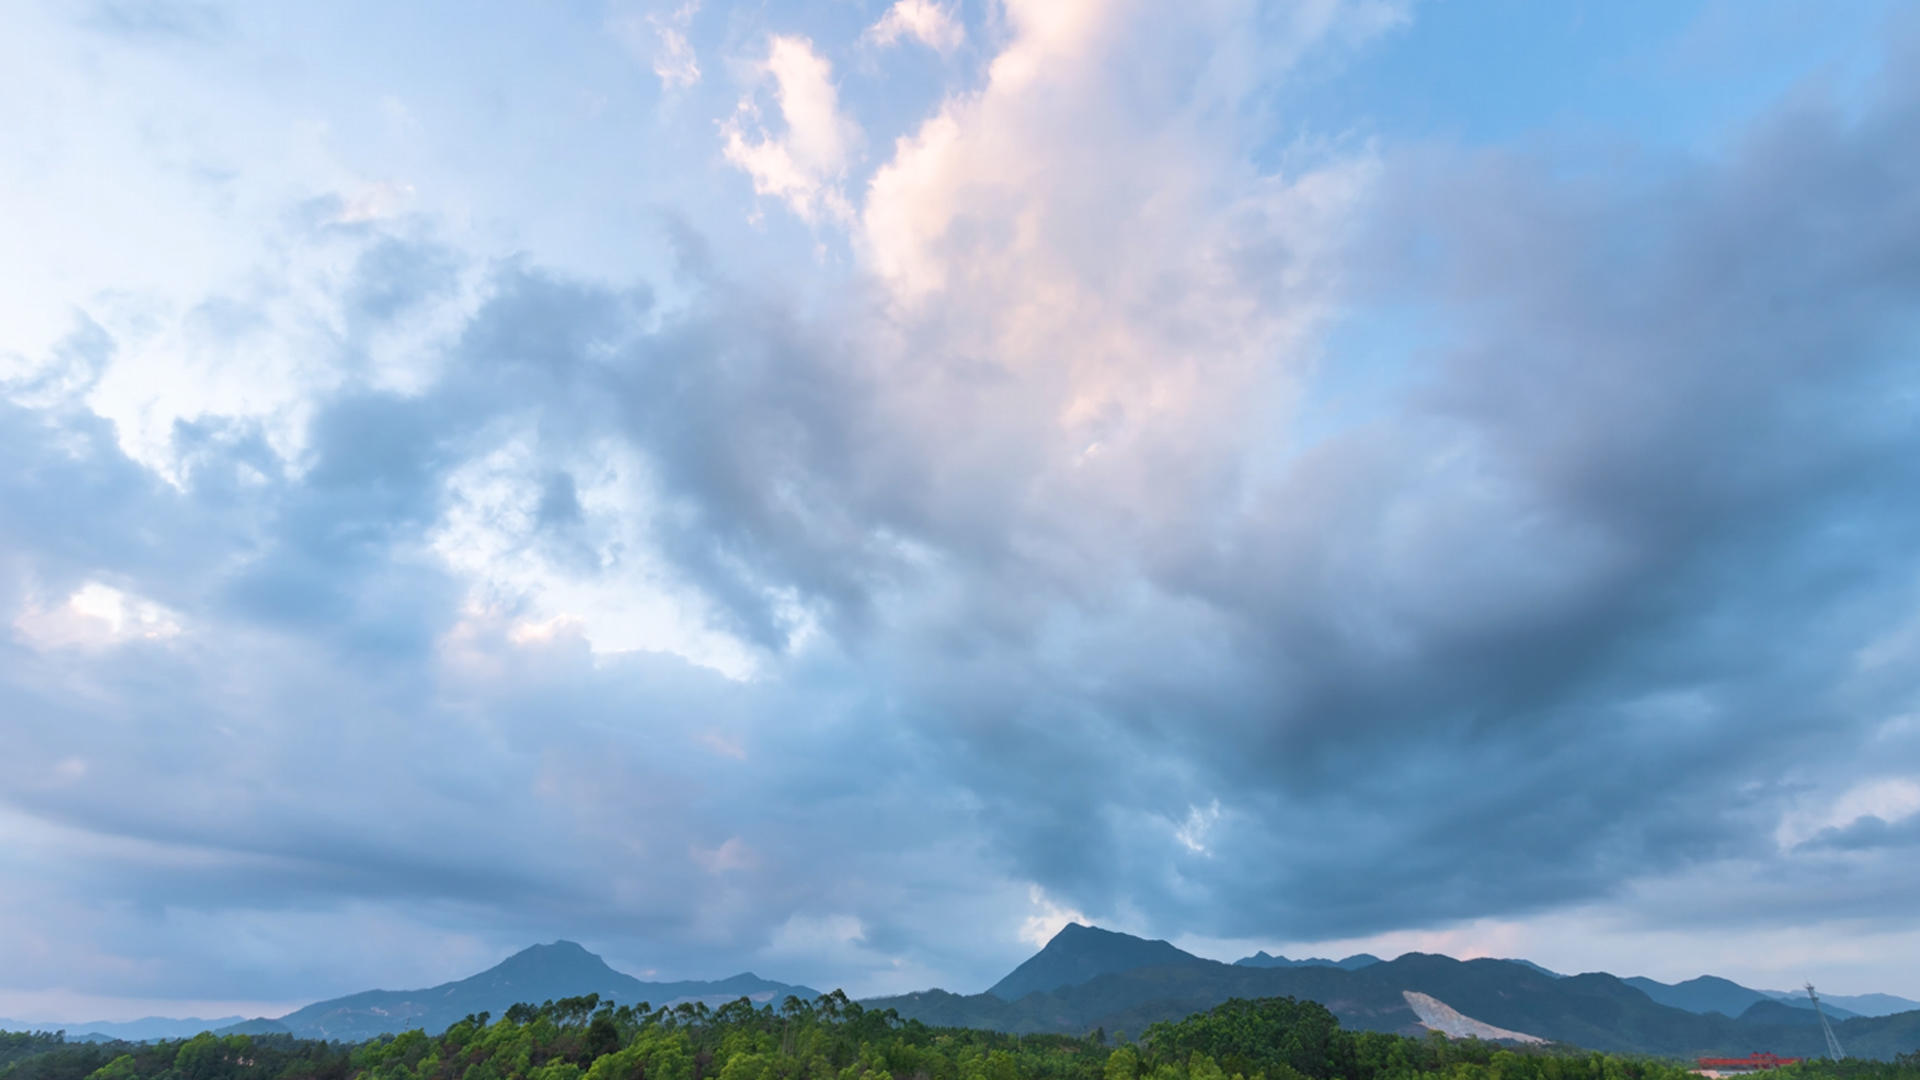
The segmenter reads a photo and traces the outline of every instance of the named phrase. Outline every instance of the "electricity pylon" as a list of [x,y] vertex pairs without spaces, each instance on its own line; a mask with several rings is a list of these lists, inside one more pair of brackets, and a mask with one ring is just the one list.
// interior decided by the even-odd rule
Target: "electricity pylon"
[[1819,999],[1811,982],[1805,986],[1824,1032],[1828,1057],[1835,1061],[1841,1060],[1845,1055],[1836,1036],[1821,1007]]

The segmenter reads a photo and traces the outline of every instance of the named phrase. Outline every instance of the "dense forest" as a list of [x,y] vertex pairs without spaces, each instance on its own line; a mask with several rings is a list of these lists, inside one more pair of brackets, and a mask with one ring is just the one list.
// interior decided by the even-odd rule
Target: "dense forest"
[[[1681,1080],[1689,1075],[1683,1064],[1553,1047],[1518,1049],[1488,1042],[1343,1030],[1333,1014],[1317,1003],[1285,998],[1235,1000],[1179,1021],[1154,1024],[1134,1038],[1098,1030],[1083,1036],[1015,1035],[902,1021],[892,1010],[867,1009],[836,992],[808,1002],[790,996],[778,1010],[742,999],[713,1011],[699,1004],[658,1009],[605,1005],[594,995],[512,1007],[498,1021],[485,1014],[468,1017],[436,1037],[415,1031],[352,1045],[270,1036],[202,1034],[190,1039],[146,1043],[68,1043],[57,1033],[0,1033],[0,1080],[1423,1080]],[[1920,1078],[1920,1053],[1889,1062],[1811,1062],[1769,1074],[1769,1080]]]

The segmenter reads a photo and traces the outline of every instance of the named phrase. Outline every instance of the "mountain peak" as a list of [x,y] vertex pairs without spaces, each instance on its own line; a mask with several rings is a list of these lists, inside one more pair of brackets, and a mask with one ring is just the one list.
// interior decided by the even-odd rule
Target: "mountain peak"
[[551,943],[533,945],[521,951],[519,955],[532,954],[547,956],[573,958],[588,957],[598,960],[597,956],[576,942],[565,939],[558,939]]
[[1080,984],[1106,974],[1156,966],[1212,963],[1183,951],[1163,940],[1150,940],[1079,923],[1068,923],[1038,952],[988,990],[990,994],[1011,1002],[1030,994]]
[[486,973],[520,978],[537,977],[601,977],[617,975],[603,959],[575,942],[563,939],[547,944],[534,944],[512,955]]

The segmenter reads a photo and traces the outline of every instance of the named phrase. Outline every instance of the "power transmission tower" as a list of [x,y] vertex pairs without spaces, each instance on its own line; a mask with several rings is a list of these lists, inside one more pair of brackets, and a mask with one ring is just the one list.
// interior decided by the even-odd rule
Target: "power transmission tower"
[[1825,1036],[1828,1057],[1835,1061],[1841,1060],[1845,1055],[1836,1036],[1821,1007],[1819,999],[1811,982],[1806,984],[1806,989],[1818,1017]]

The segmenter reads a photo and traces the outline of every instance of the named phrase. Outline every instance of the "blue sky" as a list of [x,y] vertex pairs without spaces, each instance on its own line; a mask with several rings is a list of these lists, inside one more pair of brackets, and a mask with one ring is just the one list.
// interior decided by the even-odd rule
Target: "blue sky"
[[276,1011],[327,995],[464,976],[531,942],[572,937],[635,973],[713,978],[740,970],[860,993],[983,988],[1076,916],[1229,959],[1255,951],[1522,955],[1556,968],[1920,995],[1920,667],[1917,314],[1920,297],[1920,25],[1899,4],[997,1],[233,5],[175,0],[3,1],[0,69],[0,599],[0,1015],[52,1019]]

